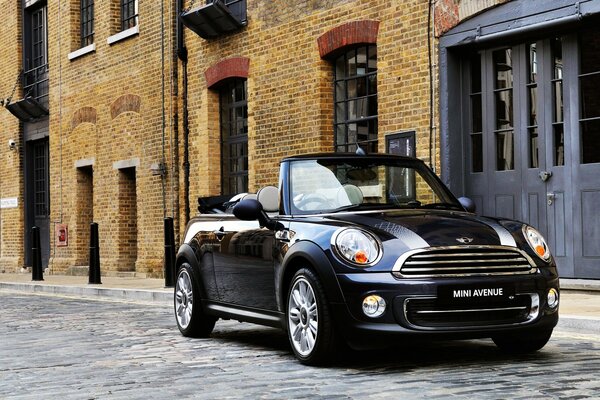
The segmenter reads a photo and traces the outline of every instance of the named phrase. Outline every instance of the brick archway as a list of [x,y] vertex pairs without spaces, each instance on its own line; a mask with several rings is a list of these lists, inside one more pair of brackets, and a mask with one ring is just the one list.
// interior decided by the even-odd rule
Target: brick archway
[[205,77],[208,88],[212,88],[224,80],[230,78],[247,78],[249,70],[249,58],[243,57],[232,57],[234,58],[225,59],[210,67],[205,72]]
[[340,50],[348,46],[360,44],[375,44],[377,40],[379,21],[371,20],[363,20],[345,23],[330,30],[319,37],[317,41],[319,52],[321,58],[328,58],[334,56]]

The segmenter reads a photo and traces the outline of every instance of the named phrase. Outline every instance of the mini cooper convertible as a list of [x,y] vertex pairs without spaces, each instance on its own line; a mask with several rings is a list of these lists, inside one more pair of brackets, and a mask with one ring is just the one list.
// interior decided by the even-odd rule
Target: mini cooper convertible
[[177,256],[177,273],[174,302],[176,322],[183,336],[208,337],[218,319],[232,319],[277,327],[287,331],[293,353],[304,364],[317,364],[329,361],[341,344],[360,349],[412,339],[452,339],[491,338],[500,349],[515,353],[537,351],[547,343],[558,320],[559,282],[555,262],[543,237],[535,228],[517,221],[475,215],[473,202],[465,198],[457,199],[421,160],[390,155],[317,154],[285,158],[281,163],[279,187],[266,187],[253,194],[198,199],[201,214],[190,221]]

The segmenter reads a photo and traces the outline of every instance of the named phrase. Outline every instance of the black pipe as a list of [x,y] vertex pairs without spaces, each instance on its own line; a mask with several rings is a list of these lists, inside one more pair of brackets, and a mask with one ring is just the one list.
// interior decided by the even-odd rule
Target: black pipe
[[175,255],[174,227],[173,222],[173,218],[169,217],[164,219],[164,269],[165,287],[174,287],[174,277]]
[[90,230],[90,236],[89,259],[89,284],[101,284],[100,260],[99,249],[99,238],[98,223],[91,223]]
[[184,225],[190,220],[190,204],[189,200],[190,182],[189,141],[188,101],[188,73],[187,69],[188,55],[187,49],[185,46],[183,25],[180,18],[183,8],[183,0],[178,0],[176,3],[177,7],[176,11],[177,17],[177,56],[182,62],[183,73],[182,80],[182,98],[183,138],[183,157],[184,183]]
[[32,229],[32,281],[43,281],[43,273],[41,257],[41,249],[40,232],[40,228],[35,225]]

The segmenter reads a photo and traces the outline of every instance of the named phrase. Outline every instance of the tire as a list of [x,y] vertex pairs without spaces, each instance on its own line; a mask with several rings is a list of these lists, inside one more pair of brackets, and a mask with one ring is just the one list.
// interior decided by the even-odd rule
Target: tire
[[533,334],[529,333],[523,334],[509,334],[493,337],[492,340],[501,351],[512,354],[525,354],[534,352],[539,350],[545,346],[549,340],[552,334],[553,329],[539,331]]
[[302,363],[308,365],[320,365],[325,364],[333,360],[335,355],[337,346],[336,337],[329,307],[322,284],[314,272],[310,269],[302,268],[294,276],[287,295],[286,324],[289,341],[296,358]]
[[212,331],[217,318],[204,314],[201,302],[201,294],[195,279],[195,274],[191,266],[187,263],[183,263],[179,268],[174,293],[174,304],[175,318],[179,329],[183,336],[190,337],[208,337]]

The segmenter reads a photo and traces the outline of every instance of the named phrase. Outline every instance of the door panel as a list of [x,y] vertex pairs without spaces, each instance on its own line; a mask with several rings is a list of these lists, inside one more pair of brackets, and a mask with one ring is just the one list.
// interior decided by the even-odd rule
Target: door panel
[[[581,196],[582,202],[581,206],[582,210],[582,217],[585,222],[583,225],[583,237],[600,239],[600,214],[599,210],[600,204],[600,190],[596,190],[594,191],[585,191],[581,192]],[[600,257],[600,240],[583,240],[583,257]]]

